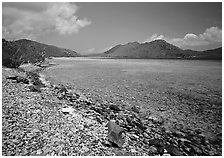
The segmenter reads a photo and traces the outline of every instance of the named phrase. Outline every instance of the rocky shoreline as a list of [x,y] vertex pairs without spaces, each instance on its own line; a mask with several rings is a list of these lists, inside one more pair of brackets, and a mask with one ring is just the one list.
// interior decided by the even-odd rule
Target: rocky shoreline
[[123,108],[113,104],[103,104],[88,98],[83,94],[77,91],[74,87],[62,85],[53,85],[45,81],[43,76],[39,73],[44,69],[24,70],[2,68],[2,92],[3,96],[2,115],[2,155],[7,156],[63,156],[94,156],[98,155],[105,156],[127,156],[131,155],[136,156],[197,156],[222,155],[222,136],[220,135],[209,139],[199,131],[186,130],[168,131],[163,127],[164,121],[163,117],[150,111],[146,111],[142,112],[139,107],[134,106],[127,110],[123,110]]

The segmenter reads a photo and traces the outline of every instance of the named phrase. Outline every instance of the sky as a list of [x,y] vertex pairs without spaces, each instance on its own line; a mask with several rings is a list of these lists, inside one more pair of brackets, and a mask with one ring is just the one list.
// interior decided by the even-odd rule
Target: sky
[[195,2],[185,3],[181,2],[177,3],[168,3],[162,2],[158,3],[148,2],[105,2],[103,3],[97,2],[61,3],[27,2],[2,2],[2,37],[8,40],[15,40],[24,38],[34,40],[39,42],[73,50],[81,54],[101,53],[109,49],[118,44],[124,44],[136,41],[140,43],[149,42],[158,39],[162,39],[183,49],[203,50],[216,48],[222,46],[222,6],[221,2],[216,2],[212,3],[206,2],[193,3]]

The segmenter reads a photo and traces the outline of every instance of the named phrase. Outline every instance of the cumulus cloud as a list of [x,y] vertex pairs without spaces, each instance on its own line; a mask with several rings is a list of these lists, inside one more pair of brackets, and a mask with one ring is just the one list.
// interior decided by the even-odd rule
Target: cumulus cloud
[[[15,4],[13,5],[3,5],[3,12],[2,10],[3,18],[3,37],[8,38],[14,39],[19,38],[34,38],[39,35],[44,34],[51,32],[56,32],[62,35],[70,35],[74,33],[78,33],[80,29],[91,24],[91,22],[86,18],[81,19],[76,15],[77,9],[78,11],[78,6],[73,3],[39,3],[35,6],[33,2],[29,7],[25,8],[26,7],[21,8]],[[29,8],[33,8],[36,7],[33,11]]]
[[205,30],[204,33],[197,35],[190,33],[185,35],[184,38],[178,38],[170,39],[170,42],[177,45],[181,47],[182,46],[196,46],[207,45],[215,43],[221,43],[222,41],[222,30],[217,27],[210,27]]
[[222,30],[217,27],[211,27],[207,29],[206,29],[204,33],[199,35],[199,37],[203,40],[214,42],[222,42]]
[[164,36],[163,35],[159,35],[159,37],[157,34],[153,34],[150,38],[147,39],[143,42],[150,42],[155,40],[164,39]]
[[171,43],[179,47],[196,46],[202,46],[217,43],[215,44],[220,43],[221,45],[222,39],[222,30],[217,27],[209,27],[211,28],[207,28],[202,34],[197,35],[193,33],[189,33],[184,36],[183,38],[173,38],[165,37],[164,35],[160,35],[154,34],[149,38],[144,42],[148,42],[159,39],[163,39],[170,43]]

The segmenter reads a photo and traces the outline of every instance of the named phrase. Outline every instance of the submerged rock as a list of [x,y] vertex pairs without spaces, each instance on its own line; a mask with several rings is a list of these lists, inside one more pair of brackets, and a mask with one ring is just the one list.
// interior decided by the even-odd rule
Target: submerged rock
[[116,105],[113,104],[109,106],[110,109],[114,111],[121,111],[121,109]]
[[114,120],[110,120],[107,124],[106,126],[108,127],[108,138],[110,142],[111,140],[111,142],[116,144],[118,147],[122,147],[122,146],[124,143],[125,142],[123,138],[122,137],[123,128],[122,128],[118,125],[116,124]]

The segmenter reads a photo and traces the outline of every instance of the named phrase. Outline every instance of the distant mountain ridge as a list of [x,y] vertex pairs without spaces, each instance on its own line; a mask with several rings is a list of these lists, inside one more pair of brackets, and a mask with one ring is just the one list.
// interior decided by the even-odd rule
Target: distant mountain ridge
[[35,63],[44,61],[46,57],[75,57],[80,56],[77,52],[67,49],[61,48],[54,46],[41,43],[25,39],[21,39],[16,41],[8,41],[4,39],[2,39],[2,57],[3,65],[11,67],[17,67],[17,66],[22,64],[23,63]]
[[155,40],[155,41],[143,43],[134,42],[132,43],[128,43],[124,45],[118,45],[103,53],[99,56],[107,57],[120,58],[142,58],[146,59],[149,58],[156,58],[167,59],[171,58],[192,59],[208,59],[221,60],[222,58],[222,47],[215,49],[208,50],[204,51],[184,50],[167,42],[164,40]]

